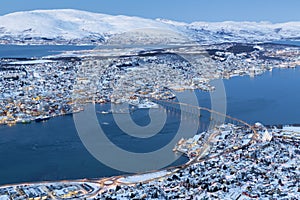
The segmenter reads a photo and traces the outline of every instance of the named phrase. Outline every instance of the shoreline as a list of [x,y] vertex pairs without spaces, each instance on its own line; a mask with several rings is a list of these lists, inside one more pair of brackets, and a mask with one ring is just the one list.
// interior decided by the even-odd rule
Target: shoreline
[[[81,105],[92,101],[99,102],[121,103],[125,102],[134,104],[139,106],[141,100],[150,98],[157,99],[166,99],[175,98],[174,91],[196,90],[213,91],[213,87],[208,83],[217,79],[228,79],[238,76],[246,76],[255,77],[275,68],[295,68],[300,66],[299,55],[299,47],[279,44],[258,44],[227,43],[206,46],[186,47],[175,47],[152,52],[151,50],[140,52],[136,50],[132,52],[125,52],[124,57],[120,56],[120,52],[111,50],[111,54],[115,54],[119,56],[97,58],[101,53],[101,49],[94,55],[87,54],[75,59],[53,59],[51,63],[44,62],[38,63],[32,62],[19,65],[9,64],[14,63],[14,59],[2,60],[0,72],[3,77],[0,81],[0,85],[3,92],[0,104],[0,124],[12,125],[19,121],[29,122],[39,118],[54,117],[66,114],[70,114],[75,110],[81,109]],[[33,118],[30,120],[23,120],[22,118]],[[191,55],[192,59],[184,57]],[[50,71],[45,71],[46,67]]]
[[[115,183],[115,181],[119,180],[120,177],[127,178],[124,176],[117,176],[118,178],[119,179],[115,180],[116,176],[108,178],[102,178],[103,182],[104,185],[107,185],[108,188],[116,186],[113,183]],[[236,71],[232,74],[235,76],[243,76],[247,75],[251,76],[248,74],[240,74],[240,71]],[[280,69],[283,68],[287,68],[292,67],[288,64],[284,65],[280,65],[279,67],[275,67]],[[179,171],[182,170],[184,171],[191,167],[193,163],[190,165],[189,165],[184,168],[179,170]],[[223,157],[225,158],[223,159],[227,159],[226,155],[216,155],[216,158]],[[240,149],[235,146],[232,147],[233,149],[234,147],[236,151],[244,151],[244,149]],[[135,186],[131,186],[134,188],[137,187],[137,183],[131,183]],[[260,71],[261,73],[265,73],[266,71],[266,67],[265,69],[264,67],[265,71]],[[234,153],[230,152],[227,153],[230,154],[236,155]],[[260,74],[255,72],[255,76]],[[299,67],[299,64],[298,64],[294,67]],[[67,182],[65,181],[61,181],[63,182],[57,182],[60,183]],[[294,137],[289,135],[288,135],[288,137]],[[145,175],[150,173],[142,173],[145,174]],[[270,135],[265,136],[268,138],[269,136]],[[162,177],[158,177],[159,180]],[[137,175],[131,175],[134,176],[139,176]],[[72,182],[73,181],[66,181],[68,182]],[[112,183],[110,182],[108,181],[113,181]],[[107,184],[104,183],[107,181]],[[202,154],[200,151],[200,155]],[[244,158],[247,158],[248,160],[247,156]],[[212,160],[214,159],[210,159],[208,160]],[[169,174],[165,175],[168,176]],[[293,65],[292,68],[294,68]],[[231,76],[228,77],[231,78]],[[62,116],[60,115],[59,115],[57,116]],[[189,154],[189,153],[190,152],[186,153]],[[150,181],[155,181],[153,180],[152,180]],[[119,184],[121,184],[120,181]],[[247,190],[245,189],[244,189],[242,190]],[[105,193],[105,192],[106,191],[102,192]],[[216,136],[215,134],[214,137]],[[247,155],[245,152],[244,153]],[[56,117],[55,115],[54,117]],[[272,126],[271,124],[270,126]],[[274,145],[276,145],[275,143]],[[261,146],[260,148],[262,148]],[[197,164],[199,164],[198,162]],[[126,185],[125,183],[124,185]],[[254,193],[253,195],[255,195]],[[109,184],[110,183],[112,184]]]
[[[116,176],[91,179],[65,180],[57,181],[46,181],[30,183],[10,184],[0,186],[0,191],[7,190],[12,190],[18,187],[17,191],[21,190],[26,191],[40,191],[40,189],[48,191],[48,195],[46,192],[37,194],[40,197],[47,197],[51,199],[56,199],[55,195],[61,195],[60,198],[67,199],[79,198],[78,195],[85,195],[80,197],[80,198],[95,199],[103,197],[109,191],[114,191],[113,194],[117,195],[118,188],[122,189],[128,187],[133,189],[134,191],[141,187],[145,189],[151,185],[157,183],[165,185],[171,177],[177,177],[184,171],[188,171],[195,168],[192,166],[202,166],[202,163],[210,162],[218,158],[226,156],[226,154],[237,154],[235,152],[245,151],[245,149],[258,149],[264,148],[275,141],[280,140],[287,142],[295,140],[295,139],[300,141],[300,132],[293,132],[289,127],[281,129],[272,129],[271,138],[265,140],[264,126],[256,122],[255,128],[261,135],[252,142],[239,148],[233,148],[232,151],[224,151],[219,155],[211,157],[197,157],[191,160],[187,163],[179,166],[169,167],[169,168],[142,173],[127,175]],[[245,196],[258,194],[249,191],[243,192],[244,188],[243,186],[237,193]],[[198,188],[199,193],[193,193],[195,195],[209,195],[214,193],[207,193]],[[74,191],[68,190],[61,193],[57,193],[64,190],[61,188],[73,188]],[[87,191],[84,193],[77,192],[79,191],[87,190],[92,187],[89,192]],[[223,194],[225,198],[228,193],[228,191]],[[295,133],[294,135],[289,134],[288,132]],[[130,194],[125,192],[124,195],[128,195]],[[295,130],[300,130],[298,126]],[[24,193],[28,196],[31,194]],[[85,187],[83,184],[89,185]],[[161,195],[167,195],[162,193],[161,193]],[[221,126],[227,126],[226,124]],[[190,179],[194,179],[191,176]],[[143,196],[143,193],[139,194]],[[189,196],[186,193],[185,196]],[[54,188],[52,193],[52,188]],[[167,188],[165,188],[166,192]],[[48,189],[41,189],[46,188]]]
[[[66,113],[61,113],[56,115],[52,115],[44,114],[36,116],[28,116],[24,118],[19,119],[15,118],[16,119],[7,117],[7,121],[6,121],[0,118],[0,126],[6,125],[11,126],[13,126],[19,124],[29,124],[33,122],[44,122],[52,118],[68,115],[72,115],[82,111],[85,104],[94,102],[85,102],[85,103],[78,107],[75,111]],[[147,103],[135,103],[130,105],[137,107],[137,109],[143,109],[156,108],[156,105],[147,105]],[[200,90],[206,92],[210,92],[214,90],[214,89],[209,90],[195,89],[187,89],[181,88],[183,89],[173,89],[176,91],[191,91]],[[118,105],[121,102],[101,101],[102,100],[93,103],[97,104],[99,105],[102,104],[109,104],[114,103]],[[282,70],[288,69],[292,69],[299,68],[300,66],[300,65],[296,64],[298,65],[287,67],[277,67],[274,69],[284,69]],[[245,74],[241,75],[234,75],[227,78],[223,77],[222,80],[226,79],[228,80],[232,78],[237,76],[240,77],[246,77],[244,76],[254,77],[249,74]],[[270,70],[266,70],[261,73],[254,76],[255,77],[262,75],[268,71],[271,71],[271,68]],[[152,101],[145,97],[146,101],[146,102],[153,103]],[[97,113],[102,114],[108,114],[103,112],[104,113],[97,112]],[[122,114],[123,112],[118,113],[117,111],[115,114]],[[106,112],[111,113],[111,110]],[[215,79],[213,79],[209,81],[213,81]],[[159,99],[157,100],[161,100],[163,99]],[[123,102],[126,103],[128,102]]]

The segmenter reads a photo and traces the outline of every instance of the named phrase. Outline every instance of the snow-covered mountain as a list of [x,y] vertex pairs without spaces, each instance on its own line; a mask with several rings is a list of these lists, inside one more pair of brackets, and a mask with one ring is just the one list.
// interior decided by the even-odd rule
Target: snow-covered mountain
[[233,22],[229,21],[227,22],[216,23],[196,22],[188,25],[188,29],[194,31],[195,37],[201,40],[201,37],[204,41],[214,38],[221,41],[252,42],[262,42],[274,40],[287,39],[300,39],[300,22],[295,22],[281,23],[273,24],[269,22]]
[[218,23],[196,22],[190,24],[161,19],[156,20],[125,16],[114,16],[83,11],[67,9],[61,10],[42,10],[18,12],[2,16],[0,16],[0,43],[57,43],[101,43],[124,44],[156,44],[196,42],[205,43],[236,42],[251,42],[255,41],[260,42],[289,38],[300,38],[300,22],[294,22],[275,24],[264,22],[259,23],[253,22],[222,22]]

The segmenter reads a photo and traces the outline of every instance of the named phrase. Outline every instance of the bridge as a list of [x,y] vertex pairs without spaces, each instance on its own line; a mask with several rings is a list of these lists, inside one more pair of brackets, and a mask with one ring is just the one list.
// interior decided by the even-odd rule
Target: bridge
[[[158,104],[168,110],[172,110],[176,112],[180,112],[195,117],[201,121],[200,119],[202,116],[203,111],[209,112],[210,116],[209,127],[206,127],[205,132],[209,133],[204,137],[206,137],[202,145],[202,148],[196,153],[198,153],[197,157],[192,160],[188,163],[182,166],[183,168],[192,163],[199,162],[203,160],[210,159],[225,154],[242,149],[250,145],[254,142],[258,140],[260,136],[254,127],[248,123],[244,121],[210,109],[209,108],[192,105],[186,103],[167,100],[159,100],[150,98],[150,100],[155,103]],[[211,156],[209,152],[212,147],[211,143],[212,144],[217,135],[214,131],[210,132],[207,130],[213,130],[224,123],[228,123],[244,127],[249,130],[253,133],[253,135],[248,143],[237,146],[233,148],[227,148],[221,153],[217,155],[215,154]],[[238,140],[240,136],[236,135],[236,139]]]
[[186,103],[178,102],[167,100],[160,100],[152,98],[150,98],[151,101],[167,109],[168,110],[179,111],[186,114],[198,117],[199,118],[202,116],[200,111],[205,111],[209,113],[210,113],[210,121],[211,121],[209,129],[212,129],[218,125],[220,125],[226,122],[231,123],[237,125],[241,125],[247,127],[254,133],[252,139],[255,140],[259,137],[259,135],[252,125],[242,120],[230,116],[223,113],[218,112],[205,107],[203,107],[192,105]]

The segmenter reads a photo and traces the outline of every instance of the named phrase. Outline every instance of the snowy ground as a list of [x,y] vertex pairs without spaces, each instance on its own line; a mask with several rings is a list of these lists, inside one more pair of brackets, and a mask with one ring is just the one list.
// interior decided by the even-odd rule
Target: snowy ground
[[26,61],[21,61],[11,62],[7,64],[16,65],[27,65],[34,64],[38,64],[49,63],[54,62],[56,61],[48,60],[30,60]]
[[288,131],[300,133],[300,127],[290,126],[284,126],[283,129],[284,131]]
[[162,171],[150,173],[145,174],[137,175],[130,176],[118,179],[118,182],[126,184],[132,184],[142,182],[150,181],[150,180],[158,178],[163,177],[170,174],[172,172],[164,171],[166,170]]

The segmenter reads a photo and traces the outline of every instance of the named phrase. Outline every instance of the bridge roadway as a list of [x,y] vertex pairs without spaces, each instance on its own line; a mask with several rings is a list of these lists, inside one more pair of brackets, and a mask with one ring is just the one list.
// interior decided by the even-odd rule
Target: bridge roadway
[[223,117],[239,123],[247,127],[253,131],[253,136],[252,140],[256,140],[259,136],[256,130],[251,125],[244,121],[227,115],[223,113],[218,112],[205,107],[203,107],[192,105],[186,103],[170,101],[166,100],[159,100],[151,98],[149,100],[166,108],[169,108],[181,111],[182,112],[188,113],[199,116],[197,117],[200,117],[201,110],[203,110],[215,115],[214,117],[219,116],[219,117]]

